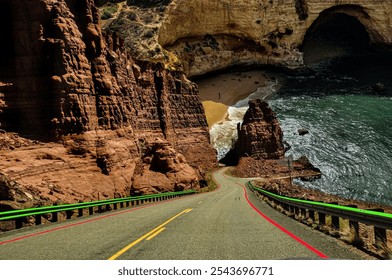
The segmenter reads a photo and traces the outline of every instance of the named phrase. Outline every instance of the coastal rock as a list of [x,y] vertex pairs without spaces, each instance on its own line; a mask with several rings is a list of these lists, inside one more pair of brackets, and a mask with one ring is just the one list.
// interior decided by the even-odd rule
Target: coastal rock
[[278,159],[284,156],[285,149],[283,143],[283,133],[281,129],[276,115],[269,106],[267,102],[258,99],[249,101],[249,108],[245,114],[242,125],[238,125],[238,139],[233,148],[223,162],[230,161],[235,164],[241,157],[248,156],[257,159]]
[[384,84],[380,82],[378,83],[377,83],[373,86],[373,90],[377,93],[381,93],[386,91],[386,88]]
[[300,128],[299,130],[298,128],[298,134],[301,136],[303,136],[310,133],[309,132],[308,130],[304,128]]
[[276,115],[269,106],[267,102],[257,99],[249,101],[249,108],[245,114],[243,122],[238,132],[238,142],[236,144],[239,156],[248,155],[255,158],[272,159],[277,159],[284,156],[283,133]]
[[188,1],[179,0],[163,1],[159,0],[141,1],[128,1],[129,6],[124,7],[118,17],[109,23],[106,27],[113,30],[125,30],[122,35],[130,49],[139,57],[145,59],[152,57],[163,62],[169,67],[184,70],[187,75],[194,76],[240,64],[264,64],[282,66],[290,68],[297,68],[303,66],[303,55],[301,47],[308,32],[319,23],[327,20],[334,14],[345,14],[358,20],[366,28],[372,44],[388,46],[392,45],[392,31],[388,23],[392,20],[390,0],[346,0],[342,1],[302,0],[289,1],[229,0],[214,1],[210,0]]

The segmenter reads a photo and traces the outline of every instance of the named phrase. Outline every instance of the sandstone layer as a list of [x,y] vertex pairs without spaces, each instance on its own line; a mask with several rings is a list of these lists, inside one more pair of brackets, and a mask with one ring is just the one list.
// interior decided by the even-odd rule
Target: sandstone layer
[[[238,63],[252,63],[271,64],[293,68],[301,66],[303,62],[303,56],[301,47],[309,30],[321,22],[327,20],[330,15],[337,13],[342,13],[353,17],[360,21],[365,27],[370,36],[371,42],[377,44],[392,45],[392,29],[390,25],[391,15],[386,13],[391,7],[391,1],[366,0],[324,1],[317,0],[239,1],[221,0],[217,1],[203,0],[193,2],[178,0],[174,0],[168,9],[167,15],[159,33],[159,41],[161,45],[177,54],[184,63],[185,70],[191,74],[201,74],[212,69],[220,69]],[[207,39],[206,35],[214,38],[214,43]]]
[[[392,17],[390,0],[345,0],[341,1],[329,0],[325,1],[315,0],[251,0],[247,1],[217,0],[206,0],[190,1],[182,0],[154,1],[150,0],[144,1],[127,1],[127,5],[119,14],[118,18],[111,19],[112,27],[108,23],[108,28],[121,29],[121,25],[127,27],[122,34],[136,55],[145,58],[153,56],[157,60],[164,61],[167,67],[184,70],[187,75],[198,75],[240,64],[267,64],[295,68],[303,65],[302,45],[308,34],[321,23],[326,22],[333,14],[345,14],[358,20],[366,29],[369,34],[371,43],[390,47],[392,43],[392,28],[390,24]],[[135,34],[142,38],[143,43],[135,42]]]
[[[19,193],[26,193],[27,197],[20,200],[13,208],[21,207],[29,200],[72,202],[97,198],[130,195],[136,176],[145,176],[144,182],[149,181],[145,169],[151,167],[144,159],[149,156],[155,158],[168,151],[167,161],[174,161],[167,170],[153,170],[168,178],[167,184],[162,184],[157,188],[141,188],[144,193],[186,188],[199,188],[198,181],[206,171],[216,165],[216,155],[209,143],[209,133],[203,108],[195,84],[186,79],[182,72],[167,70],[162,64],[135,60],[124,47],[124,41],[114,34],[101,32],[100,14],[93,0],[0,0],[2,21],[0,29],[3,41],[0,54],[0,128],[11,133],[3,133],[0,138],[2,149],[0,153],[2,190],[7,186],[7,193],[16,188]],[[10,195],[3,195],[0,200],[11,200]],[[157,143],[163,143],[166,148],[156,149]],[[134,184],[138,190],[141,184]]]

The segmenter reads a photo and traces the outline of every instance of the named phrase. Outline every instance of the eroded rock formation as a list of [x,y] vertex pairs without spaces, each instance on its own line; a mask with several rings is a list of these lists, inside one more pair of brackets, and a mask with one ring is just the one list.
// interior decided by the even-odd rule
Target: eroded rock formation
[[194,168],[189,165],[185,157],[177,152],[166,141],[158,141],[147,146],[151,147],[146,151],[142,160],[143,164],[141,167],[140,173],[135,175],[131,191],[132,194],[139,194],[153,191],[156,192],[162,192],[174,190],[178,191],[196,187],[198,184],[198,175]]
[[[252,0],[248,1],[214,0],[202,0],[194,1],[173,0],[169,1],[127,1],[128,5],[108,27],[118,30],[125,25],[128,34],[122,33],[129,46],[133,49],[135,54],[143,58],[151,57],[164,62],[169,67],[184,70],[187,75],[198,75],[240,64],[268,64],[294,68],[302,66],[303,62],[302,46],[307,34],[317,25],[328,20],[331,15],[342,14],[349,16],[359,21],[369,34],[371,43],[390,47],[392,43],[392,28],[390,24],[392,17],[390,0],[345,0],[341,1],[329,0],[325,1],[315,0]],[[137,34],[143,39],[143,44],[136,42],[128,35]]]
[[[10,182],[16,182],[20,188],[36,194],[38,199],[60,200],[66,202],[91,199],[98,196],[111,197],[129,194],[135,170],[145,156],[146,145],[160,139],[170,144],[172,153],[187,162],[187,172],[193,176],[191,182],[178,177],[183,188],[199,187],[194,175],[199,176],[216,164],[215,152],[209,143],[209,133],[204,113],[195,84],[186,79],[183,73],[167,70],[159,63],[135,61],[124,47],[124,41],[114,34],[102,33],[100,23],[100,15],[92,0],[0,0],[2,20],[0,29],[2,40],[0,59],[0,128],[40,142],[27,144],[20,146],[11,144],[17,137],[7,133],[3,134],[1,140],[14,150],[5,149],[0,152],[2,174]],[[178,181],[173,176],[171,187]],[[143,188],[144,193],[156,191]]]
[[[390,8],[391,2],[387,0],[382,1],[374,0],[354,0],[334,1],[306,0],[260,1],[256,0],[246,1],[231,1],[227,0],[219,1],[202,0],[193,2],[177,0],[173,0],[168,7],[167,15],[159,32],[159,41],[162,46],[176,54],[183,63],[185,71],[191,75],[195,75],[237,64],[252,63],[269,64],[293,68],[301,66],[303,62],[302,46],[307,33],[314,25],[327,20],[332,14],[345,14],[356,19],[366,28],[372,43],[390,46],[392,45],[392,29],[390,25],[391,15],[386,13]],[[214,37],[217,43],[213,46],[206,44],[204,37],[207,34]]]
[[247,154],[255,158],[276,159],[280,158],[284,156],[283,133],[276,115],[269,106],[267,102],[257,99],[249,101],[249,108],[246,113],[238,135],[238,152],[240,156]]
[[283,141],[283,133],[281,129],[276,115],[269,106],[267,102],[258,99],[249,101],[249,108],[245,114],[244,119],[242,124],[238,124],[238,139],[233,148],[223,161],[229,164],[236,164],[242,156],[243,157],[248,156],[257,159],[278,159],[283,157],[285,152]]

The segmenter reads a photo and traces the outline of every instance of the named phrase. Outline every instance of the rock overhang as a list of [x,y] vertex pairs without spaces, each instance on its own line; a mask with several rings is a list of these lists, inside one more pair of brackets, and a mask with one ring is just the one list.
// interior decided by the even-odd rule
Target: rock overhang
[[[358,20],[366,29],[369,34],[371,43],[388,46],[392,45],[392,28],[388,23],[391,19],[391,14],[387,12],[390,8],[390,1],[366,1],[362,0],[340,1],[338,5],[335,1],[304,0],[292,1],[238,1],[234,2],[229,0],[213,1],[202,0],[198,1],[191,1],[173,0],[167,7],[165,14],[158,32],[158,41],[161,46],[179,58],[182,64],[184,72],[190,76],[202,74],[240,64],[264,64],[295,68],[303,66],[303,54],[301,48],[306,36],[307,32],[329,16],[338,13],[345,14]],[[210,36],[218,42],[218,48],[210,48],[204,43],[206,35]]]

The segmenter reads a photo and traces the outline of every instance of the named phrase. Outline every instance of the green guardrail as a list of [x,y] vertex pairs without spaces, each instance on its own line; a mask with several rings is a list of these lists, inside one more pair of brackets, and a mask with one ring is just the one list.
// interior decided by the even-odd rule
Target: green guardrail
[[248,182],[249,187],[274,200],[284,204],[321,213],[325,214],[349,219],[349,220],[375,226],[375,227],[383,229],[392,229],[392,214],[371,210],[361,209],[348,206],[334,204],[322,202],[294,198],[276,194],[262,189],[255,186],[250,182]]
[[[193,194],[197,192],[194,190],[188,190],[184,191],[174,192],[169,192],[157,194],[148,195],[133,197],[129,197],[112,199],[78,203],[47,206],[6,211],[0,212],[0,221],[16,220],[16,228],[21,227],[21,219],[26,217],[33,216],[38,217],[36,224],[40,224],[41,220],[39,215],[48,214],[55,214],[62,211],[71,212],[75,210],[91,209],[94,207],[98,207],[114,205],[114,209],[117,209],[117,203],[123,206],[124,202],[125,204],[143,202],[147,200],[152,201],[174,197]],[[80,211],[79,217],[84,214]],[[94,212],[90,211],[90,216]],[[53,221],[57,221],[57,217],[56,219]]]

